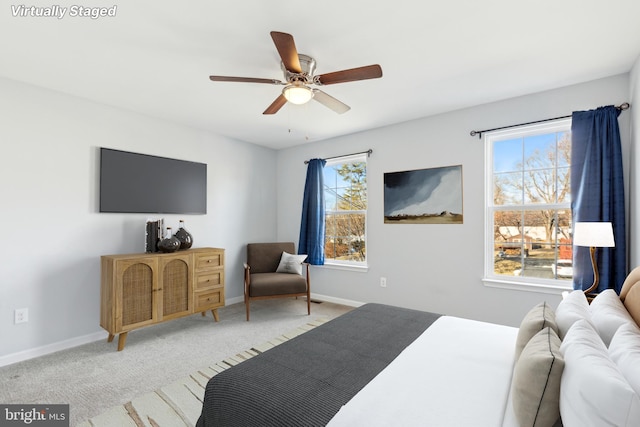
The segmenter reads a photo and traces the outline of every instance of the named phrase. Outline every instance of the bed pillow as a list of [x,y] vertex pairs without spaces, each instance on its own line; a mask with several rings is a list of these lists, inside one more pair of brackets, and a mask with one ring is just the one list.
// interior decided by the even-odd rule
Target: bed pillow
[[637,394],[640,395],[640,329],[634,324],[625,324],[619,327],[612,339],[609,348],[609,355],[616,364],[627,381]]
[[634,324],[634,321],[623,304],[615,290],[608,289],[598,294],[593,300],[589,306],[592,323],[605,344],[608,347],[614,335],[619,327],[624,324]]
[[515,360],[517,361],[522,351],[532,337],[545,328],[549,327],[558,333],[558,328],[556,323],[555,314],[553,310],[546,302],[542,302],[531,309],[525,316],[521,322],[516,341]]
[[302,264],[307,257],[307,255],[296,255],[283,252],[281,259],[276,271],[278,273],[286,273],[302,275]]
[[560,350],[561,342],[556,332],[549,326],[534,335],[525,346],[514,368],[512,384],[512,404],[516,418],[521,426],[544,427],[552,427],[560,416],[559,402],[561,378],[564,366],[564,360]]
[[636,286],[633,286],[627,293],[624,300],[624,305],[631,316],[634,320],[636,324],[640,326],[640,285]]
[[606,346],[592,325],[583,319],[574,323],[563,340],[560,349],[564,356],[565,365],[561,381],[560,410],[564,426],[603,425],[637,427],[640,419],[640,399],[609,356]]
[[565,296],[555,310],[556,321],[559,332],[559,337],[563,339],[570,327],[578,320],[585,319],[591,323],[591,316],[589,306],[589,304],[583,291],[579,290],[574,290]]

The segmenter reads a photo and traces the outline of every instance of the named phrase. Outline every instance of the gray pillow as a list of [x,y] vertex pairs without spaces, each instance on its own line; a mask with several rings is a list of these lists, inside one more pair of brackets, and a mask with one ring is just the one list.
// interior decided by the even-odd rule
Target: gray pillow
[[512,403],[516,418],[522,427],[552,427],[560,416],[559,404],[561,379],[564,368],[564,359],[560,350],[561,341],[555,331],[548,327],[535,335],[524,348],[515,366],[512,384]]
[[286,273],[302,275],[302,264],[307,257],[307,255],[296,255],[283,252],[281,258],[281,259],[276,271],[278,273]]
[[522,351],[532,337],[536,335],[540,331],[547,327],[553,328],[554,332],[558,333],[558,327],[556,323],[555,313],[551,307],[546,302],[542,302],[531,309],[525,316],[521,322],[516,341],[515,360],[517,361]]

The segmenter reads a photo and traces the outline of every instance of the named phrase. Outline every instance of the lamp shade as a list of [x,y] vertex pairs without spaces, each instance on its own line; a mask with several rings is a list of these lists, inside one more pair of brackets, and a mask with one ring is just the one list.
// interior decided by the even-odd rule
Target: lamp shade
[[611,222],[576,222],[574,226],[573,244],[576,246],[595,247],[615,247],[613,231]]
[[283,94],[286,99],[290,102],[294,104],[304,104],[310,100],[313,96],[313,91],[309,88],[303,85],[295,84],[286,86],[283,90]]

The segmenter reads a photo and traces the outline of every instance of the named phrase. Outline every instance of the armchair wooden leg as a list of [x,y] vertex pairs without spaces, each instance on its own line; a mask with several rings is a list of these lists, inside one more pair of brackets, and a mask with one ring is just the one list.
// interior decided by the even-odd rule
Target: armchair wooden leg
[[246,320],[249,321],[250,319],[250,302],[249,298],[245,298],[246,314]]

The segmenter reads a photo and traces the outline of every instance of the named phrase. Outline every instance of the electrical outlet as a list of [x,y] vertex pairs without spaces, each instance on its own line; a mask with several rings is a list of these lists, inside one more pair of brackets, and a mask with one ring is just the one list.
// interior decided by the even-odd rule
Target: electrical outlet
[[380,280],[380,286],[383,287],[387,287],[387,278],[385,277],[381,277]]
[[28,308],[23,308],[21,309],[16,309],[15,312],[15,324],[24,323],[28,322]]

